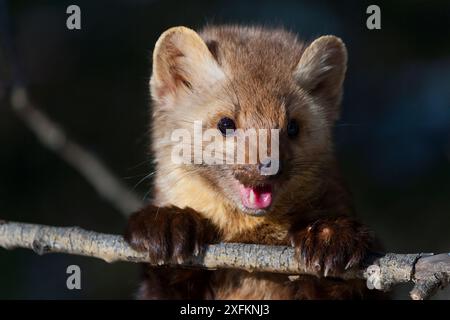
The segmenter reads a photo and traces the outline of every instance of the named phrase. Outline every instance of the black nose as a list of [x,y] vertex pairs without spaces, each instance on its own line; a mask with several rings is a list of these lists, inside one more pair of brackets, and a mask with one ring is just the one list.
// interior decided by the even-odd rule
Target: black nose
[[271,165],[271,159],[267,158],[265,159],[263,159],[258,165],[259,170],[262,170],[264,168],[269,168]]
[[281,163],[279,161],[275,162],[271,162],[273,161],[269,158],[267,158],[262,160],[261,160],[259,164],[258,163],[258,168],[261,175],[265,176],[274,175],[279,175],[281,170],[281,166],[280,168]]
[[262,160],[261,161],[258,165],[258,169],[260,170],[270,168],[271,163],[272,165],[272,160],[271,160],[268,158]]

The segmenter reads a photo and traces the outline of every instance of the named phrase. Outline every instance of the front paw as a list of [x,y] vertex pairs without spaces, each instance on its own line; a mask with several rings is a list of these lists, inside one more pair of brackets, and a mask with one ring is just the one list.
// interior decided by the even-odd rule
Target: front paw
[[207,226],[207,222],[196,212],[190,208],[182,209],[175,207],[162,207],[148,206],[130,217],[124,237],[133,249],[143,252],[148,252],[151,260],[158,264],[162,264],[166,262],[181,263],[187,258],[192,255],[199,255],[202,251],[203,245],[212,240],[211,234]]
[[369,248],[372,243],[372,237],[367,228],[355,221],[347,217],[338,217],[334,218],[319,219],[311,223],[292,229],[290,233],[291,242],[295,249],[296,258],[310,268],[316,270],[318,274],[329,275],[336,275],[352,267],[357,266],[363,261]]

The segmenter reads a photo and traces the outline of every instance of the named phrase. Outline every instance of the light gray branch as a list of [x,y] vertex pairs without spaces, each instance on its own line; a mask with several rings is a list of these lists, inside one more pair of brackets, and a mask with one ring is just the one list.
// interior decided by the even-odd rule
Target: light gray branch
[[60,126],[51,120],[41,111],[32,104],[29,100],[25,88],[19,87],[14,87],[11,96],[11,104],[14,110],[19,117],[36,136],[43,145],[57,154],[82,175],[94,188],[98,193],[118,210],[126,216],[143,206],[143,203],[109,170],[105,164],[91,153],[75,142],[71,140]]
[[[133,250],[124,240],[121,236],[105,234],[89,231],[76,227],[55,227],[2,221],[0,225],[0,247],[10,249],[18,247],[31,249],[40,254],[56,252],[95,257],[110,262],[118,261],[143,262],[156,265],[154,261],[150,260],[147,254]],[[429,297],[435,290],[448,284],[450,273],[450,254],[433,255],[429,254],[402,254],[388,253],[380,255],[373,254],[369,257],[366,265],[360,269],[349,270],[344,273],[335,276],[345,279],[365,279],[369,288],[388,291],[396,284],[413,281],[417,284],[411,293],[412,299],[424,299]],[[194,267],[210,269],[227,268],[233,268],[251,271],[282,273],[291,275],[304,274],[317,275],[313,269],[297,261],[294,257],[294,249],[289,247],[231,243],[223,243],[207,246],[203,255],[193,256],[179,265],[189,267]]]

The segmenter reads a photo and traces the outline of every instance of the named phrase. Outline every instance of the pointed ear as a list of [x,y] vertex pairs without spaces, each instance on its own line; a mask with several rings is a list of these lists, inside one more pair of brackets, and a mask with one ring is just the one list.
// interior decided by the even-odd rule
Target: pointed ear
[[195,90],[210,86],[214,82],[222,78],[224,74],[205,43],[195,31],[185,27],[173,27],[164,32],[157,41],[153,53],[153,70],[150,82],[152,97],[158,101],[160,101],[170,95],[177,95],[180,90]]
[[325,110],[331,120],[334,121],[339,117],[339,106],[341,101],[343,86],[347,63],[347,51],[345,46],[340,38],[333,36],[322,36],[315,40],[307,47],[302,55],[294,73],[295,78],[301,87],[320,99],[325,102],[327,110]]

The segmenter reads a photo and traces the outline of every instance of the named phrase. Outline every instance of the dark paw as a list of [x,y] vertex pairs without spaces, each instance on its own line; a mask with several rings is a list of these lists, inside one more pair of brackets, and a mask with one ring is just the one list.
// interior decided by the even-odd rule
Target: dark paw
[[188,208],[182,209],[175,207],[159,207],[150,206],[134,214],[130,217],[124,237],[133,249],[143,252],[148,252],[150,259],[156,263],[161,264],[166,262],[181,263],[188,257],[192,255],[197,255],[201,253],[204,245],[212,240],[212,236],[205,220],[198,213],[193,210]]
[[291,230],[290,235],[291,242],[295,249],[297,259],[319,273],[327,276],[341,273],[347,269],[357,266],[363,261],[368,250],[372,242],[372,238],[368,230],[363,226],[357,222],[346,217],[337,217],[317,220],[309,224]]

